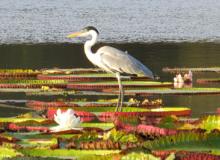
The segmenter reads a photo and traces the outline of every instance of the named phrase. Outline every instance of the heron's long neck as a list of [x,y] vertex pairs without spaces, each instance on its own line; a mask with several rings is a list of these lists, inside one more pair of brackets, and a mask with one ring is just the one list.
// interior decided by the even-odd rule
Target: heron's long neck
[[93,54],[91,47],[92,49],[92,47],[97,41],[98,36],[96,32],[91,32],[92,39],[87,41],[86,42],[84,46],[84,50],[87,57],[91,62],[95,54]]

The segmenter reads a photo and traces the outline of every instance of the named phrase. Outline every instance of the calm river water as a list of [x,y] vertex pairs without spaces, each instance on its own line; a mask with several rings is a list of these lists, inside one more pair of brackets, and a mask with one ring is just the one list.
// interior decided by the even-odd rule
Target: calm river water
[[[220,44],[212,43],[150,43],[125,43],[121,44],[107,44],[119,48],[125,51],[127,50],[132,55],[143,62],[146,65],[155,73],[161,77],[161,81],[172,81],[173,75],[161,72],[163,67],[206,67],[219,66],[220,52]],[[56,67],[63,68],[89,67],[93,67],[84,54],[82,44],[72,44],[66,43],[64,44],[34,44],[0,45],[0,51],[1,55],[0,64],[0,68],[29,68],[33,69],[50,68]],[[161,96],[166,106],[187,106],[192,108],[193,114],[195,117],[208,112],[215,112],[217,107],[220,107],[220,100],[219,96],[215,96]],[[0,108],[0,116],[11,116],[24,111],[18,110],[6,109]],[[29,99],[31,98],[20,95],[13,96],[4,93],[0,95],[2,99]],[[207,74],[196,74],[194,78],[219,77],[219,74]],[[106,44],[98,44],[94,49],[99,47]],[[199,85],[195,84],[193,85],[197,86]],[[33,98],[37,100],[37,97]]]
[[179,42],[188,41],[193,42],[197,41],[220,42],[220,0],[125,0],[94,0],[22,0],[0,0],[0,43],[36,43],[59,42],[59,43],[68,42],[68,39],[65,38],[68,33],[78,30],[85,26],[92,25],[98,28],[100,32],[100,40],[103,42],[142,42],[181,41]]

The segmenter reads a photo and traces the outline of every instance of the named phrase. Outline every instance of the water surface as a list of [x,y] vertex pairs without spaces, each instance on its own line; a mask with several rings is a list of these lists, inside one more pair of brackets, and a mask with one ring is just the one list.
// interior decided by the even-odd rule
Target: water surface
[[65,38],[68,33],[78,30],[85,26],[92,25],[98,28],[100,32],[100,40],[103,42],[125,42],[156,42],[169,41],[178,42],[182,41],[193,42],[198,41],[219,42],[220,38],[220,1],[216,0],[131,0],[114,0],[116,1],[108,0],[51,0],[21,0],[0,0],[0,43],[26,43],[69,42],[69,40]]
[[[116,47],[128,52],[146,65],[155,73],[161,77],[161,81],[172,81],[173,75],[161,72],[163,67],[208,67],[219,66],[220,52],[220,44],[212,43],[146,43],[131,43],[115,44],[107,44]],[[56,67],[61,68],[95,67],[87,60],[83,50],[83,44],[71,44],[67,43],[61,44],[50,44],[22,44],[4,45],[0,45],[0,52],[1,56],[0,63],[0,68],[29,68],[33,69],[50,68]],[[195,116],[199,116],[202,114],[209,112],[215,112],[218,107],[220,107],[220,100],[219,96],[215,96],[160,96],[157,98],[162,98],[165,106],[187,106],[192,108],[193,114]],[[12,95],[5,93],[0,94],[1,99],[40,99],[37,97],[27,97],[24,95]],[[0,107],[0,116],[9,116],[16,115],[22,111],[20,110],[4,109]],[[194,75],[194,79],[198,78],[219,77],[219,74],[215,73],[203,73]],[[105,44],[99,44],[95,46],[94,51],[99,47]],[[220,85],[210,85],[213,87],[220,87]],[[54,96],[49,99],[54,101]],[[203,85],[203,87],[207,87],[209,85]],[[198,83],[193,85],[198,86]]]

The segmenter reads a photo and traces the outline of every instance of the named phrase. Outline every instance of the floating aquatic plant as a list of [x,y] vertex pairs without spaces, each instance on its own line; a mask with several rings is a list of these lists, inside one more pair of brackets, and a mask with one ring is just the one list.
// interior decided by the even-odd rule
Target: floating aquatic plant
[[60,149],[51,150],[45,149],[23,149],[18,151],[22,152],[21,153],[27,156],[42,157],[58,157],[63,158],[61,157],[66,157],[79,158],[87,157],[87,158],[93,155],[99,155],[99,156],[111,154],[115,154],[120,153],[120,150],[76,150],[70,149],[72,150]]
[[74,129],[77,130],[81,129],[82,128],[78,128],[80,124],[80,117],[76,117],[74,114],[74,111],[72,109],[68,109],[68,110],[62,113],[60,109],[58,109],[56,115],[54,115],[54,118],[55,122],[59,125],[55,127],[51,127],[50,129],[52,132],[56,132],[61,131]]
[[[218,154],[220,146],[219,123],[219,116],[206,116],[192,121],[185,117],[186,121],[177,116],[190,116],[191,110],[185,107],[160,107],[162,103],[161,99],[156,100],[152,99],[140,100],[146,95],[161,95],[165,94],[182,95],[220,94],[220,88],[190,88],[174,89],[170,88],[171,83],[152,82],[148,80],[138,79],[133,78],[124,80],[123,83],[129,89],[124,92],[126,96],[142,95],[141,99],[132,99],[128,102],[124,103],[124,112],[115,112],[115,106],[117,101],[105,99],[101,100],[100,96],[114,96],[118,93],[117,89],[118,85],[114,75],[106,74],[99,70],[87,69],[55,69],[37,71],[31,70],[0,70],[0,86],[7,88],[0,88],[0,92],[24,92],[28,95],[42,95],[47,96],[60,95],[65,98],[54,101],[54,97],[50,97],[51,102],[37,101],[29,101],[25,104],[33,109],[45,110],[44,114],[24,114],[16,117],[8,118],[0,118],[0,125],[1,129],[0,140],[0,160],[2,152],[9,152],[15,160],[20,158],[16,156],[23,156],[22,158],[32,158],[35,156],[49,159],[51,157],[63,158],[88,159],[111,159],[115,158],[122,159],[140,158],[157,159],[194,159],[198,158],[219,159],[219,156],[210,154]],[[91,101],[73,100],[68,96],[79,96],[84,97],[90,95],[94,95]],[[108,118],[108,123],[97,122],[97,119],[102,120]],[[70,88],[75,86],[75,90],[66,89],[67,84]],[[55,124],[53,118],[59,125],[54,127]],[[40,96],[35,99],[41,99]],[[151,106],[156,108],[151,109]],[[96,121],[88,122],[92,120]]]
[[168,67],[161,69],[165,72],[176,73],[183,72],[187,72],[191,70],[193,72],[220,72],[220,67],[212,67],[204,68],[206,67],[202,68],[171,68]]
[[[117,81],[101,82],[99,82],[95,81],[97,82],[84,83],[86,82],[76,83],[72,83],[67,85],[67,88],[78,90],[98,90],[114,88],[118,88],[118,86]],[[164,82],[148,81],[123,81],[123,87],[126,88],[145,88],[166,87],[172,87],[173,84],[168,82]]]
[[19,152],[14,149],[10,148],[2,147],[0,145],[0,159],[9,158],[20,156],[22,156],[22,153]]
[[202,122],[198,124],[198,127],[202,129],[204,129],[208,131],[210,131],[216,129],[220,130],[220,116],[216,115],[210,115],[206,117],[205,117],[200,121]]
[[58,88],[66,88],[66,86],[67,82],[63,80],[0,80],[0,88],[41,88],[45,86],[49,87],[50,89],[50,87],[53,88],[51,87]]
[[208,78],[204,79],[197,79],[196,82],[199,83],[219,83],[220,81],[220,79],[218,78]]
[[220,142],[219,144],[220,139],[219,132],[217,133],[209,133],[209,134],[193,132],[180,132],[180,133],[169,136],[161,137],[152,141],[147,141],[144,143],[144,147],[153,150],[178,150],[197,151],[208,151],[214,149],[219,149],[220,147]]

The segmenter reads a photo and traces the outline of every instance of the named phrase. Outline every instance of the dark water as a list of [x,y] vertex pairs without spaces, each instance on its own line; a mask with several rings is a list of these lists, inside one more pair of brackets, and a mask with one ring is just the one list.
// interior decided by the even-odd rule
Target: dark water
[[[126,44],[107,44],[119,48],[125,51],[127,50],[132,55],[141,61],[155,73],[160,76],[162,81],[172,81],[173,75],[161,72],[163,67],[207,67],[220,66],[220,44],[212,43],[153,43],[149,44],[139,43],[130,43]],[[67,43],[63,44],[28,44],[6,45],[0,45],[0,53],[1,57],[0,62],[0,68],[28,68],[35,69],[59,67],[62,68],[93,67],[84,54],[82,44],[70,44]],[[215,112],[216,108],[220,107],[220,100],[219,96],[215,96],[162,96],[158,98],[163,98],[165,106],[187,106],[192,108],[193,114],[194,116],[198,116],[204,113],[211,112]],[[21,110],[4,109],[0,108],[0,116],[11,116],[21,112]],[[18,95],[14,97],[5,93],[0,95],[2,99],[26,99],[25,95]],[[194,78],[219,77],[219,74],[211,73],[196,74]],[[99,44],[94,49],[95,49],[106,44]]]

